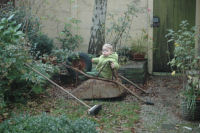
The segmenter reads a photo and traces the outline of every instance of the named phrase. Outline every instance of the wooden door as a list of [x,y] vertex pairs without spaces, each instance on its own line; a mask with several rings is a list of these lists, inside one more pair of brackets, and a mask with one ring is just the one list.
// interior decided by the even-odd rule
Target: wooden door
[[[153,15],[158,17],[160,19],[160,23],[159,27],[154,27],[153,30],[153,39],[154,37],[153,46],[153,71],[156,72],[169,72],[170,68],[167,64],[169,60],[173,57],[173,52],[174,46],[172,45],[167,46],[167,40],[165,37],[166,33],[167,35],[167,30],[170,29],[177,30],[180,23],[184,20],[188,20],[191,26],[195,26],[195,14],[196,0],[154,0],[153,6]],[[169,49],[171,54],[167,54],[167,49]]]

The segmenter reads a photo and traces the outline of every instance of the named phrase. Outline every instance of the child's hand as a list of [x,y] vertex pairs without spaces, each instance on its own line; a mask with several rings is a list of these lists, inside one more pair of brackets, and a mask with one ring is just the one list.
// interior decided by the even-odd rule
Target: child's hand
[[111,68],[114,68],[114,64],[115,63],[111,62]]

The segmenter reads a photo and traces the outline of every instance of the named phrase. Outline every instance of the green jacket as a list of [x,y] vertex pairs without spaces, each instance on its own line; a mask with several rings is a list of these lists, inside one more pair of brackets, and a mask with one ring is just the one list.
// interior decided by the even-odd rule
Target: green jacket
[[97,64],[96,68],[98,72],[101,71],[100,76],[105,78],[110,79],[112,78],[112,70],[111,70],[108,62],[107,64],[103,69],[101,72],[102,67],[106,64],[106,62],[110,61],[114,63],[114,69],[118,69],[119,67],[118,60],[118,56],[116,52],[114,53],[113,53],[110,55],[106,57],[102,55],[101,56],[97,58],[93,58],[93,63],[96,63]]

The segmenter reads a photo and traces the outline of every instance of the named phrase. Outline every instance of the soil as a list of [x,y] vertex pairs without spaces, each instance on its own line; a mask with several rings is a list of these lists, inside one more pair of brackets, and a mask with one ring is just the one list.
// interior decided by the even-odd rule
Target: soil
[[134,128],[136,133],[200,133],[200,122],[193,122],[184,120],[181,115],[180,110],[180,92],[181,92],[183,88],[182,86],[183,82],[181,78],[182,77],[162,76],[151,76],[147,82],[146,84],[146,88],[149,93],[149,95],[143,96],[143,98],[152,102],[154,102],[155,106],[147,105],[141,105],[140,117],[140,121],[136,124]]

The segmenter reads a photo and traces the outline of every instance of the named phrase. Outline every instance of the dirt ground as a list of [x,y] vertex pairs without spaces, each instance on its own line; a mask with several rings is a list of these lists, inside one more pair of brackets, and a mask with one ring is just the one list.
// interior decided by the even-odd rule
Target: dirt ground
[[135,129],[136,133],[200,133],[200,122],[192,122],[184,120],[181,116],[179,102],[180,104],[180,99],[179,95],[182,89],[182,82],[183,84],[181,77],[163,76],[151,76],[147,82],[146,87],[147,90],[150,94],[142,97],[145,99],[154,102],[155,104],[154,106],[146,105],[141,105],[140,118],[140,122],[135,125]]

